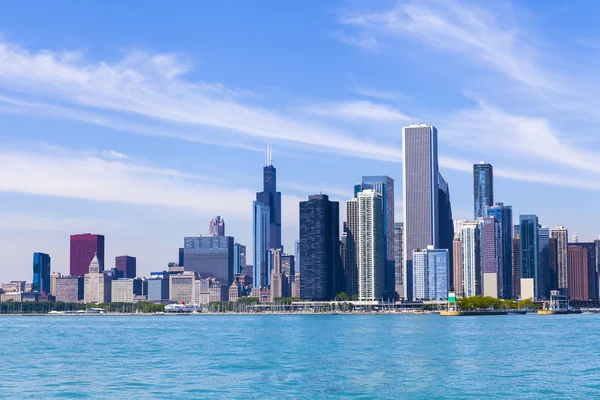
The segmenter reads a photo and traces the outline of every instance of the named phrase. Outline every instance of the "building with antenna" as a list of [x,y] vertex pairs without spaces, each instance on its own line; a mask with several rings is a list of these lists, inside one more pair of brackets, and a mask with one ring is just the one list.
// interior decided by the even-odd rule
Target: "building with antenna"
[[282,249],[281,230],[281,193],[277,191],[276,169],[273,165],[273,157],[271,144],[267,143],[266,164],[263,170],[263,191],[256,193],[256,201],[269,208],[269,242],[266,249]]

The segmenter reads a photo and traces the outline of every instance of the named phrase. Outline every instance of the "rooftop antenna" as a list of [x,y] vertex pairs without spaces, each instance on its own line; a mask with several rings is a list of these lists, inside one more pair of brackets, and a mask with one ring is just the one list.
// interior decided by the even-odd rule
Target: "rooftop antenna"
[[271,166],[272,164],[273,159],[272,152],[272,148],[270,142],[267,142],[267,147],[266,162],[267,166]]

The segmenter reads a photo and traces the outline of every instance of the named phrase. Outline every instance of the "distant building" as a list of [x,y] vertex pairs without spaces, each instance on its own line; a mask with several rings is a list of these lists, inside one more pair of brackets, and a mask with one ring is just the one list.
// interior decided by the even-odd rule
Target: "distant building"
[[463,297],[469,297],[475,296],[481,294],[482,279],[481,264],[481,229],[480,221],[464,221],[462,231],[462,255],[463,269],[462,273],[463,277]]
[[271,264],[273,268],[271,274],[271,302],[273,302],[277,299],[286,296],[285,289],[285,284],[287,280],[287,276],[283,274],[282,269],[282,260],[281,262],[282,251],[279,249],[271,249]]
[[357,197],[359,206],[358,239],[356,242],[358,265],[358,290],[359,300],[366,301],[373,301],[381,299],[384,293],[386,259],[385,248],[384,244],[386,240],[382,226],[384,219],[383,217],[382,196],[373,190],[366,189],[358,193]]
[[448,250],[448,282],[450,286],[453,284],[453,250],[454,228],[450,195],[449,184],[440,172],[438,179],[438,217],[439,237],[438,248]]
[[233,282],[234,270],[234,238],[227,236],[218,236],[205,235],[196,237],[184,237],[184,257],[185,271],[189,271],[198,272],[204,278],[214,278],[224,283],[228,286]]
[[80,278],[75,276],[62,276],[55,278],[55,290],[53,294],[56,302],[72,303],[76,303],[83,299],[84,285],[84,278]]
[[96,256],[102,269],[99,271],[103,273],[104,263],[104,253],[105,239],[103,235],[85,233],[85,234],[70,235],[70,275],[74,276],[83,277],[89,272],[89,267],[92,260]]
[[207,305],[210,301],[210,284],[211,278],[205,279],[199,279],[194,282],[194,303],[201,305]]
[[587,252],[588,280],[587,278],[588,286],[588,300],[598,300],[598,274],[596,262],[596,244],[593,242],[583,242],[579,241],[578,245],[584,247]]
[[155,275],[153,276],[147,281],[148,287],[147,301],[154,303],[168,303],[170,298],[169,293],[169,287],[170,281],[168,272],[165,272],[161,275]]
[[[276,169],[272,164],[272,152],[271,145],[268,144],[266,159],[266,164],[263,170],[263,191],[256,193],[256,202],[263,205],[269,213],[268,221],[269,231],[269,235],[260,235],[264,237],[267,236],[269,241],[263,245],[267,252],[271,249],[282,249],[281,232],[281,193],[277,191],[277,180]],[[267,286],[261,281],[260,285]],[[256,223],[254,226],[256,231],[257,226]],[[259,223],[268,222],[264,220]],[[257,264],[256,259],[253,263]]]
[[237,302],[237,301],[240,296],[240,289],[241,289],[239,285],[235,280],[230,287],[229,290],[229,301],[232,302]]
[[478,164],[473,165],[474,208],[474,219],[483,218],[487,216],[487,208],[493,206],[494,202],[493,195],[493,166],[490,164],[483,161]]
[[169,289],[170,301],[176,303],[181,303],[192,304],[194,301],[194,283],[196,279],[196,273],[192,271],[186,271],[180,274],[169,274]]
[[549,273],[550,271],[549,280],[549,285],[550,291],[558,291],[558,239],[551,237],[549,239]]
[[557,278],[558,290],[563,294],[568,293],[568,283],[569,279],[568,272],[568,230],[563,226],[557,226],[550,231],[551,238],[557,239]]
[[481,219],[481,241],[483,284],[483,295],[498,298],[500,293],[500,286],[499,284],[502,279],[501,273],[502,271],[502,236],[501,223],[493,217]]
[[33,268],[32,291],[35,292],[42,292],[48,294],[50,293],[51,279],[50,280],[51,272],[51,258],[48,254],[37,252],[33,254]]
[[[455,291],[457,297],[463,297],[463,268],[462,245],[462,241],[459,234],[457,232],[453,241],[453,267],[454,271],[453,276],[453,284],[451,288]],[[461,229],[462,231],[462,224]]]
[[447,249],[435,249],[431,245],[426,249],[413,251],[413,292],[415,300],[432,300],[445,301],[448,297],[448,276],[449,264],[448,260],[449,254]]
[[346,204],[346,214],[345,239],[346,243],[345,254],[346,259],[345,259],[343,264],[345,280],[345,292],[350,296],[358,295],[359,280],[358,275],[358,251],[359,229],[359,202],[357,197],[359,190],[352,199],[348,200]]
[[574,244],[568,246],[569,264],[569,295],[572,300],[577,300],[586,301],[589,299],[588,284],[588,258],[587,249],[579,245]]
[[538,217],[535,215],[520,215],[520,265],[521,279],[526,278],[533,279],[534,285],[534,300],[538,300],[540,297],[539,288],[540,290],[539,257],[539,246]]
[[184,248],[179,248],[179,253],[178,251],[179,256],[178,259],[178,264],[180,267],[184,267]]
[[539,287],[538,292],[538,298],[541,300],[550,300],[550,277],[551,273],[550,268],[550,229],[544,226],[538,227],[538,249],[539,253],[538,258],[538,283]]
[[215,218],[210,221],[209,228],[209,234],[213,236],[225,236],[225,221],[221,219],[220,215],[215,217]]
[[343,272],[341,268],[339,245],[339,203],[330,201],[328,195],[321,194],[309,196],[309,200],[300,202],[300,257],[302,264],[301,295],[303,299],[310,299],[316,301],[325,301],[332,300],[343,285]]
[[50,278],[50,293],[55,296],[56,294],[56,279],[62,277],[62,274],[58,272],[52,272]]
[[403,291],[403,278],[402,274],[403,256],[403,222],[395,222],[394,227],[394,249],[395,271],[395,291],[399,296]]
[[111,302],[111,284],[112,278],[105,274],[97,256],[94,256],[89,266],[89,272],[85,274],[84,281],[84,303],[107,303]]
[[499,271],[499,294],[501,298],[508,299],[512,297],[513,291],[512,284],[513,286],[512,247],[512,239],[513,219],[512,206],[505,206],[504,203],[495,203],[495,205],[488,208],[487,213],[488,217],[494,217],[500,224],[501,235],[500,240],[500,251],[501,263]]
[[229,286],[223,284],[223,283],[217,281],[213,281],[209,288],[210,298],[210,302],[228,301],[229,290]]
[[[147,295],[147,286],[148,284],[146,280],[141,278],[125,278],[112,281],[112,302],[130,303],[134,303],[139,296]],[[146,286],[146,290],[144,290],[144,286]]]
[[281,261],[282,271],[285,275],[290,276],[294,276],[296,271],[295,266],[295,256],[291,254],[282,254],[281,257]]
[[521,277],[521,269],[520,265],[521,261],[521,247],[519,235],[512,240],[513,246],[513,253],[512,257],[513,261],[513,298],[520,298],[521,294],[521,287],[520,283]]
[[270,283],[269,254],[270,249],[269,244],[271,242],[270,235],[272,226],[270,222],[270,218],[271,212],[268,206],[256,200],[253,204],[253,237],[254,259],[253,282],[254,287],[267,287]]
[[115,259],[115,270],[120,271],[122,278],[135,278],[137,273],[136,268],[136,258],[128,255],[118,256]]
[[246,246],[242,245],[238,243],[234,243],[234,274],[241,274],[243,270],[246,266]]
[[296,273],[293,277],[294,278],[291,282],[290,284],[291,288],[291,296],[295,298],[301,298],[301,279],[300,274],[301,273],[297,272]]

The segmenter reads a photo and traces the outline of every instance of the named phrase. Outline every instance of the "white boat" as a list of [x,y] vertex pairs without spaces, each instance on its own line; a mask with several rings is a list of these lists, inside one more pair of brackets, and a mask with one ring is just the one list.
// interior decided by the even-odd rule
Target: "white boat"
[[197,304],[170,304],[165,306],[165,313],[187,313],[198,312],[199,308]]

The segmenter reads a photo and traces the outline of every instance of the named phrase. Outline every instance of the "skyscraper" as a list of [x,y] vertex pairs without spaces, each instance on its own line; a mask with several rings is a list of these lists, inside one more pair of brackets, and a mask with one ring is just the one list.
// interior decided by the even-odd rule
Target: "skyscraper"
[[453,280],[452,284],[451,289],[455,291],[457,297],[463,297],[463,267],[462,246],[462,242],[460,234],[456,233],[453,242]]
[[586,301],[589,299],[588,284],[588,256],[586,248],[577,244],[568,245],[569,265],[569,295],[571,299]]
[[550,296],[550,273],[551,275],[550,266],[550,229],[544,226],[538,228],[538,242],[539,246],[538,269],[539,278],[538,276],[539,287],[538,294],[540,300],[549,300]]
[[358,251],[359,229],[359,202],[357,197],[354,198],[347,201],[346,208],[347,215],[346,218],[346,259],[344,263],[344,272],[346,283],[346,293],[351,296],[358,295],[358,288],[359,284],[358,277]]
[[48,254],[37,252],[33,253],[33,268],[32,291],[35,292],[43,292],[50,295],[50,286],[51,264],[51,258]]
[[556,238],[550,237],[549,242],[549,269],[550,273],[549,278],[549,287],[550,291],[558,291],[558,269],[557,265],[558,261],[558,241]]
[[384,292],[385,272],[386,262],[385,243],[387,239],[384,235],[383,225],[385,220],[382,206],[383,196],[374,190],[366,189],[361,192],[357,196],[359,207],[359,222],[357,251],[358,265],[358,288],[359,300],[364,300],[368,301],[379,300]]
[[415,249],[424,249],[431,244],[435,248],[439,248],[438,203],[439,176],[438,162],[437,128],[424,124],[412,124],[403,128],[403,193],[404,247],[403,251],[404,257],[403,277],[404,281],[404,292],[402,296],[409,299],[413,298],[412,254]]
[[123,256],[117,256],[115,259],[115,269],[120,272],[122,278],[136,278],[136,257],[126,255]]
[[512,239],[512,245],[513,273],[513,287],[512,298],[520,298],[521,294],[521,287],[520,283],[521,275],[521,257],[520,255],[521,253],[519,233],[518,235],[517,233],[516,238]]
[[269,143],[267,149],[266,165],[263,170],[263,192],[256,192],[256,201],[261,203],[269,209],[269,240],[266,246],[267,250],[274,249],[279,249],[282,247],[281,242],[281,193],[276,191],[276,169],[272,164],[272,151],[271,146]]
[[234,274],[241,274],[243,269],[246,265],[246,246],[242,245],[238,243],[234,243]]
[[481,240],[483,284],[483,295],[497,298],[500,294],[500,283],[502,280],[501,272],[502,258],[502,233],[500,223],[493,217],[483,218],[481,225]]
[[394,248],[395,270],[395,290],[400,296],[403,292],[403,279],[402,275],[403,257],[403,238],[404,224],[401,222],[396,222],[394,225]]
[[463,267],[462,271],[463,283],[463,297],[469,297],[475,296],[481,294],[481,280],[482,276],[481,271],[481,221],[464,221],[461,235],[462,239],[462,259]]
[[596,246],[594,242],[579,242],[578,245],[586,249],[587,256],[588,286],[588,299],[593,300],[598,300],[598,273],[596,267]]
[[229,286],[233,283],[234,267],[234,238],[229,236],[223,236],[203,235],[194,237],[184,237],[184,245],[185,271],[191,271],[199,273],[202,278],[214,278],[223,284]]
[[[521,279],[533,279],[533,300],[539,300],[539,250],[538,219],[536,215],[520,215],[520,267]],[[521,295],[527,292],[521,282]]]
[[111,287],[112,277],[103,272],[104,268],[95,254],[88,268],[88,272],[84,275],[84,303],[107,303],[111,302]]
[[454,227],[450,197],[449,185],[443,176],[439,173],[438,200],[439,224],[439,248],[448,250],[448,271],[447,273],[449,286],[453,286],[453,249]]
[[209,234],[215,236],[225,236],[225,221],[219,216],[217,216],[211,220],[209,226]]
[[568,279],[569,275],[568,270],[568,230],[563,226],[557,226],[550,231],[551,237],[557,239],[557,272],[558,290],[566,294],[568,293]]
[[413,251],[414,278],[413,282],[414,288],[413,287],[414,298],[420,300],[446,300],[448,297],[448,289],[449,285],[448,281],[449,259],[448,261],[449,254],[447,249],[434,249],[431,245],[426,249]]
[[394,180],[387,176],[362,176],[362,190],[371,189],[382,196],[383,220],[384,251],[386,259],[383,275],[384,275],[383,294],[388,298],[393,298],[395,291],[395,270],[394,247]]
[[504,203],[495,203],[495,205],[488,208],[488,217],[493,217],[500,223],[501,237],[500,243],[501,247],[501,264],[499,274],[499,296],[507,299],[512,297],[513,290],[512,289],[513,282],[512,263],[512,245],[513,223],[513,215],[511,206],[505,206]]
[[302,201],[299,208],[300,242],[300,258],[302,262],[300,285],[300,294],[302,299],[320,300],[327,301],[333,299],[343,288],[343,272],[341,268],[339,245],[339,203],[330,201],[326,194],[310,195],[308,201]]
[[271,228],[270,217],[271,213],[269,207],[258,201],[253,201],[253,247],[254,251],[253,278],[253,286],[258,288],[261,287],[266,287],[270,284],[269,257],[270,248],[269,245],[271,242],[270,238]]
[[101,272],[103,271],[104,261],[105,236],[101,235],[86,233],[84,234],[70,235],[70,275],[83,278],[89,270],[90,263],[96,254],[100,264]]
[[474,219],[483,218],[486,216],[486,210],[494,204],[493,199],[493,166],[490,164],[483,161],[478,164],[473,164],[474,208]]

